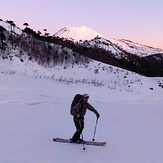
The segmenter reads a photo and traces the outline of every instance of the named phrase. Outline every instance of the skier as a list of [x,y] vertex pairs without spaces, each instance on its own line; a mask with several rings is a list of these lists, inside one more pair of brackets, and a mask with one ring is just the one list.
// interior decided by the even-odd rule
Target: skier
[[81,98],[73,108],[71,108],[72,112],[71,114],[73,115],[73,119],[76,129],[76,131],[71,139],[72,142],[76,142],[81,143],[83,141],[80,137],[81,134],[84,128],[84,116],[86,112],[87,109],[94,112],[96,114],[97,118],[97,120],[100,116],[100,115],[96,109],[91,105],[88,103],[89,95],[87,94],[83,94]]

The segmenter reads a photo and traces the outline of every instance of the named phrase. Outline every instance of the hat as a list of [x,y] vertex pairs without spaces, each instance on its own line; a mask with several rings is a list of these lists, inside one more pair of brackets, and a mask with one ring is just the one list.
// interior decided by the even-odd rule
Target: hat
[[89,97],[89,95],[87,94],[83,94],[83,97],[88,99]]

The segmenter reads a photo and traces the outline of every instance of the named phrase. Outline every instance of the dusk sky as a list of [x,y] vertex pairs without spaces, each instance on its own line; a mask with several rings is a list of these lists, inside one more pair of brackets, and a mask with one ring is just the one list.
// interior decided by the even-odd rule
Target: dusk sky
[[109,38],[125,39],[129,40],[154,47],[163,49],[163,0],[79,0],[16,0],[0,0],[0,19],[4,20],[10,20],[14,21],[16,25],[22,29],[24,28],[23,24],[26,22],[28,23],[30,28],[34,29],[36,31],[40,30],[43,34],[43,29],[47,29],[51,36],[52,35],[57,32],[64,27],[82,26],[86,26],[105,36]]

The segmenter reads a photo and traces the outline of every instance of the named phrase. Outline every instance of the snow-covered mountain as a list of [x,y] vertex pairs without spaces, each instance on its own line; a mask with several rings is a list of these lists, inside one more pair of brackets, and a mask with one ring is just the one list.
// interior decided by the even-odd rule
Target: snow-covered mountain
[[[161,49],[155,48],[137,43],[128,40],[120,39],[112,39],[104,37],[97,33],[93,30],[89,28],[84,28],[84,30],[83,31],[81,27],[75,27],[71,28],[65,28],[57,33],[56,36],[69,40],[73,41],[76,46],[74,49],[73,46],[68,46],[75,50],[78,48],[79,53],[88,57],[105,63],[123,68],[132,71],[148,76],[163,76],[163,50]],[[87,40],[83,40],[87,37]],[[82,32],[82,37],[81,35]]]
[[[158,48],[155,48],[144,45],[127,40],[121,39],[114,39],[108,38],[98,33],[92,29],[84,26],[80,26],[82,27],[66,27],[57,32],[57,33],[53,35],[56,36],[70,40],[77,42],[78,41],[83,42],[87,40],[87,42],[88,40],[93,47],[95,44],[99,47],[104,49],[113,51],[113,52],[117,53],[117,46],[119,49],[118,51],[123,50],[124,50],[130,53],[141,56],[142,57],[160,53],[163,54],[163,50]],[[92,39],[97,38],[101,37],[100,40],[95,39],[95,40]]]
[[138,55],[141,57],[141,56],[145,57],[143,56],[147,56],[155,54],[163,54],[163,50],[161,49],[148,46],[144,45],[134,42],[130,41],[131,40],[117,39],[110,39],[111,43],[112,42],[122,49],[126,50],[128,52],[133,54]]
[[103,37],[103,38],[105,37],[94,30],[88,27],[84,26],[79,26],[81,27],[65,27],[57,32],[57,33],[54,34],[54,36],[68,39],[69,40],[76,41],[74,42],[78,41],[82,40],[81,41],[89,40],[93,39],[98,36],[99,37]]
[[[142,74],[148,76],[163,76],[163,68],[162,64],[163,60],[163,50],[150,47],[146,46],[126,40],[108,39],[103,36],[92,29],[84,26],[80,27],[74,27],[64,28],[55,34],[54,37],[41,36],[36,32],[29,28],[25,28],[24,30],[21,30],[15,25],[0,20],[1,31],[3,36],[1,39],[0,46],[3,51],[1,51],[1,58],[8,58],[12,61],[16,56],[23,62],[27,57],[27,60],[35,61],[41,65],[45,67],[55,67],[59,64],[66,68],[71,65],[73,67],[77,64],[82,64],[89,63],[91,59],[122,68],[128,70]],[[58,37],[64,38],[66,39],[58,39]],[[3,30],[6,29],[6,31]]]
[[[112,90],[113,89],[119,91],[124,91],[131,92],[140,93],[142,87],[146,87],[147,90],[150,91],[150,88],[153,88],[153,86],[142,82],[147,80],[146,78],[139,75],[133,72],[129,71],[113,66],[97,61],[93,60],[89,60],[83,64],[75,64],[70,60],[67,64],[68,59],[64,60],[63,59],[63,63],[55,64],[55,66],[44,67],[38,64],[36,60],[30,60],[28,54],[26,53],[20,55],[21,48],[17,47],[13,49],[9,46],[8,52],[10,52],[9,59],[5,59],[2,57],[0,57],[0,72],[4,74],[11,75],[24,75],[36,78],[40,78],[47,79],[57,82],[72,84],[80,84],[93,85],[97,87],[105,87]],[[114,44],[101,37],[97,37],[97,40],[106,46],[105,48],[112,47],[112,51],[116,50],[118,54],[120,50],[115,46],[110,46]],[[60,56],[61,58],[64,52],[65,54],[64,58],[68,54],[69,58],[73,58],[74,54],[71,49],[65,48],[63,50],[58,46],[57,48],[58,54],[60,50],[61,52]],[[91,46],[95,45],[94,39],[90,39],[99,34],[89,29],[90,33],[89,37]],[[155,84],[160,90],[163,84],[162,79],[158,80],[158,79],[153,78]],[[3,26],[6,28],[11,27],[4,22]],[[15,31],[18,31],[18,35],[20,33],[19,29],[16,28]],[[84,27],[82,29],[88,30],[88,28]],[[82,38],[77,35],[78,39]],[[111,45],[107,45],[108,42]],[[28,36],[27,39],[28,42]]]
[[[96,46],[95,45],[106,50],[110,50],[114,52],[115,53],[119,52],[122,50],[124,50],[130,53],[141,56],[141,57],[157,54],[163,54],[163,49],[156,48],[130,41],[131,40],[118,39],[112,38],[108,38],[99,33],[92,29],[88,27],[84,26],[79,26],[81,27],[65,27],[60,30],[53,35],[56,37],[58,37],[67,39],[75,42],[79,42],[81,43],[87,40],[88,41],[89,41],[92,46]],[[0,22],[0,26],[3,26],[5,29],[10,31],[11,29],[11,25],[8,23],[7,23],[1,19]],[[22,34],[22,30],[18,27],[17,28],[15,25],[14,30],[17,34]],[[94,39],[97,38],[99,39]],[[119,50],[116,49],[118,48]]]

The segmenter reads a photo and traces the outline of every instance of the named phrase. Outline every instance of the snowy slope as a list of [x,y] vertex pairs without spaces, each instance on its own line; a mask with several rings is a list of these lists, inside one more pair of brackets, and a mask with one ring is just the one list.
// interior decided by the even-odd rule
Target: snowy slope
[[[96,163],[102,162],[106,163],[110,162],[115,163],[137,163],[141,162],[146,163],[162,163],[163,159],[163,118],[163,93],[161,89],[155,89],[151,91],[141,88],[141,94],[136,94],[132,92],[111,90],[105,87],[98,87],[80,84],[64,84],[45,79],[35,79],[31,77],[16,75],[8,75],[0,73],[0,78],[1,82],[0,89],[0,134],[0,154],[1,152],[0,162],[5,163],[52,163],[56,162],[79,163],[87,162]],[[77,93],[88,93],[90,97],[89,101],[99,112],[101,116],[98,122],[95,139],[98,141],[107,141],[107,145],[103,147],[99,147],[87,146],[85,151],[82,150],[82,145],[56,143],[52,141],[52,137],[59,137],[70,138],[75,130],[71,116],[69,113],[69,107],[73,97]],[[85,128],[83,133],[84,139],[91,140],[93,136],[96,118],[94,114],[88,111],[86,115],[85,124]],[[155,85],[154,80],[146,80],[146,84]]]
[[120,39],[110,39],[110,41],[117,45],[121,48],[126,50],[127,52],[141,56],[147,56],[160,53],[163,53],[163,50],[158,48],[155,48],[148,46],[133,42],[128,40]]
[[[52,80],[53,81],[68,84],[82,84],[91,86],[93,85],[97,87],[104,87],[109,89],[110,90],[124,91],[131,92],[138,94],[144,90],[151,92],[151,88],[158,90],[162,88],[158,86],[160,82],[162,87],[163,84],[163,79],[161,78],[148,78],[132,72],[125,70],[112,66],[96,61],[92,61],[86,65],[76,65],[72,67],[72,65],[70,65],[65,68],[61,66],[56,66],[53,68],[47,68],[40,66],[35,62],[29,61],[28,58],[23,58],[24,61],[22,63],[19,58],[15,56],[11,59],[13,60],[8,60],[0,58],[0,71],[2,74],[11,75],[20,75],[27,76],[35,78]],[[148,81],[153,81],[149,84]]]

